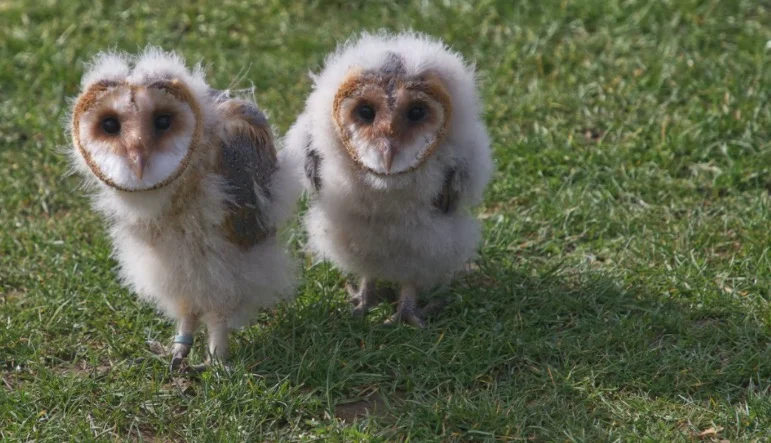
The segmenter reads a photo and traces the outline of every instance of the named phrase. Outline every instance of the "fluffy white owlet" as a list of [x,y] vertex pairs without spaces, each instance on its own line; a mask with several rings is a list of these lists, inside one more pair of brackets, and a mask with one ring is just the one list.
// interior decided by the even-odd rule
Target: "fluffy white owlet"
[[276,238],[276,226],[292,212],[293,184],[276,180],[277,156],[269,123],[253,102],[231,98],[227,93],[210,89],[199,66],[189,71],[179,56],[150,47],[138,55],[107,53],[97,56],[82,80],[82,91],[74,103],[71,118],[72,156],[74,169],[81,173],[94,191],[93,205],[107,220],[122,281],[142,298],[154,302],[160,309],[179,322],[171,350],[173,368],[180,364],[189,352],[199,323],[206,324],[209,336],[209,358],[225,359],[228,353],[228,329],[243,325],[257,309],[269,306],[292,292],[291,262]]
[[402,321],[419,327],[423,326],[422,313],[416,302],[417,291],[429,288],[461,269],[475,254],[481,239],[480,224],[468,211],[469,207],[480,202],[492,171],[490,141],[481,118],[473,68],[441,42],[422,35],[410,34],[366,34],[342,46],[326,59],[324,69],[314,79],[314,89],[307,101],[305,109],[286,136],[286,154],[296,174],[301,174],[311,195],[310,205],[305,221],[311,250],[318,256],[330,260],[343,270],[362,277],[358,288],[349,285],[355,315],[364,315],[378,300],[376,280],[388,281],[400,285],[400,298],[396,313],[388,322]]

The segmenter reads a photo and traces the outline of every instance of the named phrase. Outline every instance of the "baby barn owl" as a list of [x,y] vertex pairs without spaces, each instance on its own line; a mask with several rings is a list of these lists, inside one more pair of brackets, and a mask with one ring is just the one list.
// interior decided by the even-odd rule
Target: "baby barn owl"
[[358,288],[349,285],[355,315],[363,315],[377,302],[376,280],[383,280],[401,285],[397,312],[388,322],[402,321],[421,328],[423,321],[416,299],[417,292],[431,287],[462,268],[465,262],[474,256],[481,239],[480,224],[468,211],[469,207],[480,202],[492,170],[490,141],[481,118],[473,68],[441,42],[423,35],[409,33],[400,35],[366,34],[343,45],[326,59],[324,68],[314,79],[314,89],[307,101],[305,109],[286,136],[286,149],[297,175],[303,176],[312,199],[305,220],[310,249],[317,255],[330,260],[345,271],[362,277]]
[[256,309],[270,305],[291,292],[291,262],[275,238],[276,225],[292,212],[291,185],[274,180],[277,158],[269,123],[255,104],[209,88],[200,67],[189,71],[180,57],[153,47],[136,56],[120,53],[105,53],[97,56],[82,80],[82,92],[74,102],[70,126],[74,169],[82,174],[94,192],[93,205],[106,218],[122,281],[142,298],[154,302],[160,309],[178,321],[178,332],[172,344],[172,367],[178,366],[189,353],[198,324],[203,322],[208,328],[208,358],[225,359],[228,351],[228,330],[246,323]]

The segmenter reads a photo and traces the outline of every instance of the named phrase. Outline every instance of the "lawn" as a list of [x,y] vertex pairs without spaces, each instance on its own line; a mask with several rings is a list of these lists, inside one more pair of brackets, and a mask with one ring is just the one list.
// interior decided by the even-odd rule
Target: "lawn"
[[[275,1],[165,1],[161,7],[131,6],[132,2],[16,1],[0,1],[0,387],[0,439],[41,441],[138,439],[154,441],[370,440],[637,441],[765,441],[771,438],[771,253],[767,239],[771,202],[771,5],[768,1],[509,0],[413,2]],[[170,342],[174,326],[118,285],[103,224],[92,211],[76,177],[67,176],[63,123],[87,59],[110,46],[133,51],[149,43],[180,51],[191,61],[204,60],[213,86],[251,88],[282,135],[300,111],[311,86],[308,75],[338,43],[359,30],[395,29],[411,28],[439,36],[477,64],[486,120],[495,146],[496,175],[477,214],[484,222],[485,241],[475,270],[445,289],[455,301],[424,330],[381,325],[393,309],[382,305],[363,321],[352,320],[343,285],[347,277],[328,264],[314,264],[302,251],[304,236],[296,220],[282,235],[304,265],[297,300],[260,315],[254,325],[232,335],[232,368],[214,368],[199,375],[169,374],[167,358],[153,354],[146,341]]]

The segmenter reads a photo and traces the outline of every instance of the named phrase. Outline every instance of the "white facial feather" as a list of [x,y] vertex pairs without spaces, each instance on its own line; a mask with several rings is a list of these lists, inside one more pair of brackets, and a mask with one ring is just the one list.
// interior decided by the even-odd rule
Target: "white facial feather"
[[112,153],[106,149],[95,149],[92,155],[93,162],[97,164],[101,171],[115,183],[125,189],[148,189],[167,179],[177,170],[187,154],[189,144],[192,137],[188,134],[175,140],[172,150],[168,152],[160,152],[155,154],[149,159],[142,178],[138,179],[131,170],[131,166],[126,158]]
[[[165,147],[163,151],[153,153],[148,159],[141,179],[136,177],[127,158],[123,155],[119,155],[113,152],[111,143],[107,140],[97,139],[90,139],[89,135],[92,127],[100,124],[95,119],[99,117],[100,113],[88,113],[81,118],[80,123],[81,145],[89,153],[93,166],[97,168],[102,175],[121,188],[129,190],[139,190],[148,189],[168,179],[180,168],[190,149],[193,138],[194,118],[188,106],[179,106],[184,111],[176,114],[177,124],[184,124],[187,129],[178,133],[171,139],[165,142]],[[111,108],[119,115],[131,111],[127,93],[112,102]],[[153,104],[144,104],[149,107]]]
[[[97,103],[76,115],[78,128],[76,144],[78,148],[72,151],[75,158],[75,164],[81,171],[84,164],[91,168],[95,176],[109,185],[128,191],[152,189],[168,182],[178,175],[187,164],[187,159],[193,146],[195,128],[211,122],[214,117],[206,105],[211,99],[200,66],[189,72],[180,56],[149,46],[144,52],[137,56],[112,52],[99,54],[89,66],[89,71],[84,75],[82,83],[85,92],[96,85],[104,83],[116,85],[95,97]],[[151,88],[153,83],[159,81],[179,81],[190,92],[199,116],[195,116],[190,103],[174,102],[172,123],[178,130],[162,140],[160,136],[148,142],[148,137],[132,134],[132,145],[142,146],[149,151],[143,157],[144,167],[141,176],[133,172],[125,150],[125,137],[122,132],[112,138],[98,130],[104,118],[113,118],[120,122],[123,130],[123,117],[130,120],[135,128],[140,123],[148,128],[153,125],[152,119],[155,112],[165,112],[164,103],[158,104],[149,94],[149,89],[132,89],[139,87]],[[117,149],[121,143],[124,147]]]
[[353,134],[352,142],[356,147],[359,153],[359,160],[369,169],[383,175],[398,173],[411,170],[419,164],[426,146],[428,146],[434,141],[434,135],[431,133],[419,135],[412,143],[401,146],[399,154],[394,157],[390,170],[387,170],[382,155],[380,154],[381,148],[379,143],[368,140],[360,134],[355,132],[355,128],[350,128]]

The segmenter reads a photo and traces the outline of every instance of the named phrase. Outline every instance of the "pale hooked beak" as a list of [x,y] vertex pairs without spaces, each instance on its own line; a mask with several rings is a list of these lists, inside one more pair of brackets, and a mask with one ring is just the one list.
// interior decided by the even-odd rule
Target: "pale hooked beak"
[[392,143],[388,143],[385,147],[381,152],[383,163],[387,173],[390,173],[393,161],[396,151],[395,147]]
[[146,156],[142,153],[141,149],[133,149],[128,151],[128,157],[131,169],[134,174],[138,180],[142,180],[143,174],[145,168],[146,162]]

